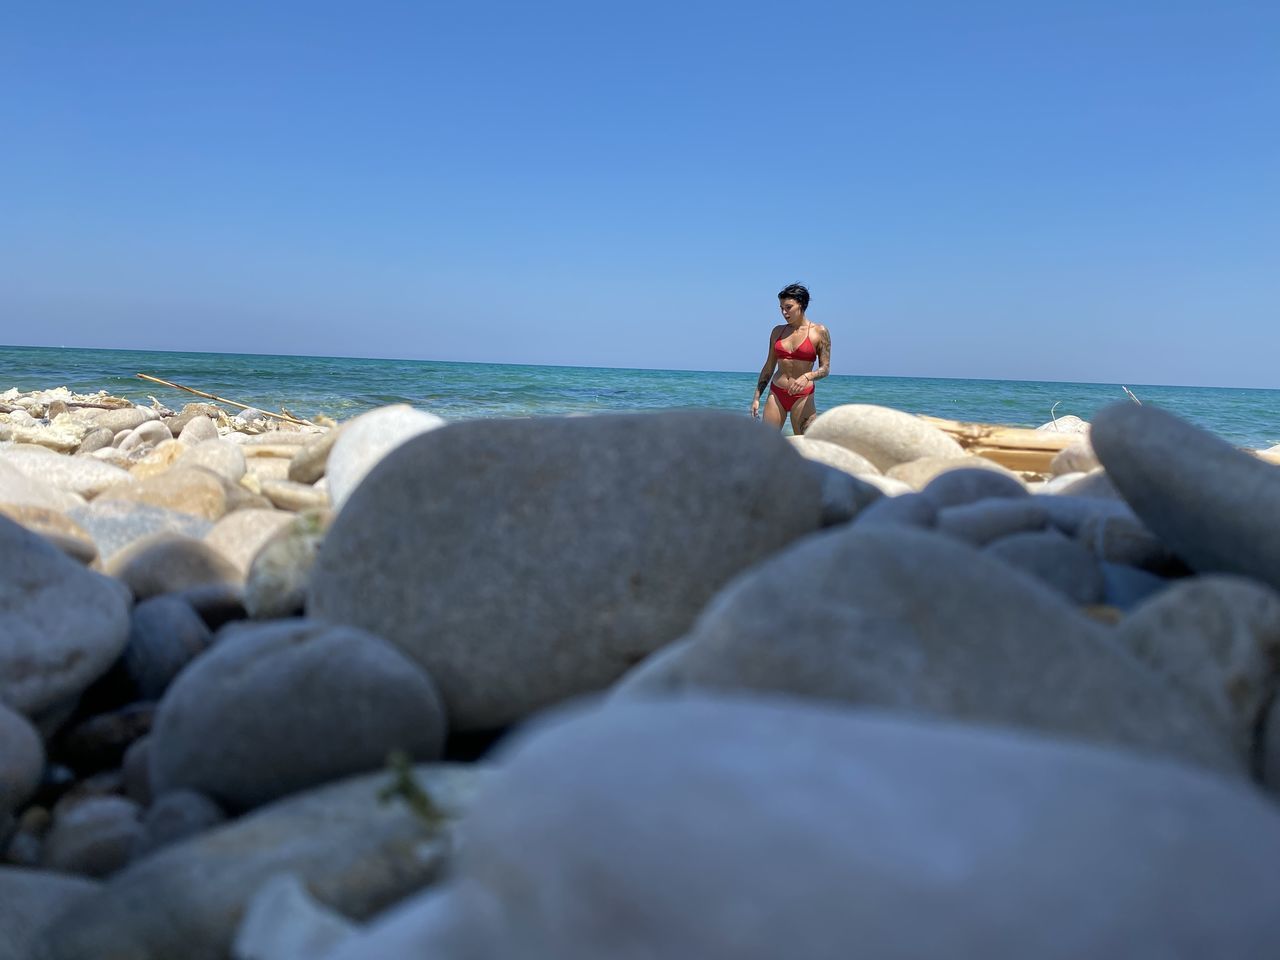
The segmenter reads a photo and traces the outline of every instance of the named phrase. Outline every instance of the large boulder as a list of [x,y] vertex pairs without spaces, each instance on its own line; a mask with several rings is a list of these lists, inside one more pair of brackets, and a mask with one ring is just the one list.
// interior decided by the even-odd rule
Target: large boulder
[[442,890],[418,897],[326,955],[326,960],[425,957],[441,960],[508,957],[566,960],[624,957],[714,960],[959,958],[963,960],[1124,960],[1172,957],[1272,958],[1280,938],[1274,883],[1280,858],[1280,813],[1253,788],[1184,766],[1061,741],[985,729],[939,725],[813,704],[712,701],[611,707],[543,724],[506,750],[499,773],[467,816],[458,866]]
[[[1244,762],[1215,716],[1207,713],[1116,645],[1107,631],[1047,585],[997,559],[938,535],[903,527],[857,527],[812,537],[736,580],[706,608],[679,654],[640,666],[620,687],[619,696],[660,696],[711,689],[769,691],[890,708],[974,722],[1003,724],[1176,756],[1224,771],[1244,773]],[[796,571],[805,571],[805,590],[795,589]]]
[[849,404],[836,407],[819,415],[805,428],[806,439],[833,442],[862,456],[875,465],[878,470],[885,471],[896,465],[926,457],[957,458],[966,456],[963,448],[947,434],[912,414],[881,406],[862,404]]
[[86,569],[47,541],[6,518],[0,516],[0,555],[4,560],[6,574],[0,581],[0,700],[29,716],[78,695],[111,666],[123,649],[128,638],[130,602],[127,591],[108,578]]
[[448,860],[450,825],[468,805],[486,770],[451,766],[417,767],[412,773],[436,813],[426,819],[400,798],[384,798],[395,779],[387,773],[372,774],[292,797],[188,840],[164,848],[112,877],[102,889],[80,900],[49,926],[42,960],[226,960],[246,904],[266,880],[280,873],[295,872],[318,901],[350,918],[366,919],[436,880]]
[[1106,408],[1096,416],[1091,434],[1094,446],[1110,480],[1150,530],[1198,572],[1242,573],[1280,589],[1280,469],[1239,450],[1217,437],[1159,408],[1122,402]]
[[820,525],[822,501],[819,471],[807,468],[777,433],[720,412],[676,413],[464,422],[409,440],[368,476],[333,523],[309,581],[308,615],[359,626],[392,640],[427,668],[439,685],[455,729],[499,727],[567,696],[605,687],[640,659],[684,633],[708,599],[731,577]]
[[150,783],[157,794],[182,788],[200,790],[232,810],[256,806],[293,792],[378,767],[397,749],[418,760],[438,759],[445,739],[445,717],[430,676],[389,643],[358,629],[303,620],[285,620],[268,624],[230,625],[219,632],[215,645],[181,672],[165,692],[156,716],[149,745]]

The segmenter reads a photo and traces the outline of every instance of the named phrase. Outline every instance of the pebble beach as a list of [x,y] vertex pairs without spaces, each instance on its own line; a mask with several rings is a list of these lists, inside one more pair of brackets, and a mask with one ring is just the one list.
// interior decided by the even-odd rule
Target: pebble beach
[[1280,446],[1241,446],[1153,404],[1121,400],[1084,419],[1049,417],[1026,443],[1051,451],[1034,470],[1012,468],[914,412],[866,402],[828,405],[802,437],[784,437],[742,416],[711,409],[460,420],[397,402],[340,421],[204,402],[137,401],[78,387],[0,392],[0,397],[0,960],[299,960],[697,958],[879,958],[1274,957],[1280,940],[1280,708]]

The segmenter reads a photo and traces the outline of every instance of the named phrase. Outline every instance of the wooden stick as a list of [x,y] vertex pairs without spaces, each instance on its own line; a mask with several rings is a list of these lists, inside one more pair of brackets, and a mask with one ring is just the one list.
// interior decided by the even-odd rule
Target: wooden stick
[[255,409],[267,416],[276,419],[301,425],[313,425],[306,421],[287,415],[275,414],[250,405],[227,399],[202,391],[142,373],[137,373],[135,377],[181,390],[222,403],[243,409]]

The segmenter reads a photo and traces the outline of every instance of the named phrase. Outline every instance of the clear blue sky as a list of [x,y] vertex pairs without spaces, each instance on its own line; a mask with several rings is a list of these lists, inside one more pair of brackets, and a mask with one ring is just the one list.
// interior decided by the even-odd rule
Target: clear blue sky
[[759,368],[782,285],[799,279],[812,288],[811,318],[830,325],[835,373],[1280,386],[1280,2],[1262,2],[696,3],[302,3],[48,2],[6,3],[0,40],[0,343],[742,370]]

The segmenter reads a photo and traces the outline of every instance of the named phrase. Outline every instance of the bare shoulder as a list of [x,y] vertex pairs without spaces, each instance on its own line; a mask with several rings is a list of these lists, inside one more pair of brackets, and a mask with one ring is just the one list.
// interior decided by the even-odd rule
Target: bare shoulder
[[818,338],[824,341],[830,342],[830,333],[828,327],[822,324],[813,323],[812,326]]
[[778,324],[773,327],[770,334],[770,342],[772,343],[779,339],[783,338],[789,328],[788,324],[782,323],[783,324]]

